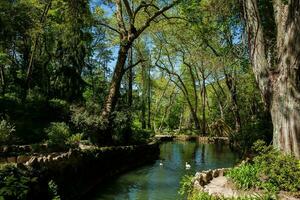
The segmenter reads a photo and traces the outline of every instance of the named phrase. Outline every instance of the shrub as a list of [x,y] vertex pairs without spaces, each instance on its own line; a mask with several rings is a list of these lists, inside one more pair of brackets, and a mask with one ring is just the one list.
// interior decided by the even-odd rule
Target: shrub
[[31,185],[36,183],[37,181],[37,177],[32,177],[28,171],[18,168],[14,165],[6,165],[1,167],[0,174],[0,200],[2,196],[3,199],[11,200],[9,199],[20,200],[26,199],[30,198],[28,196],[30,191],[30,187]]
[[258,177],[257,175],[259,170],[259,166],[255,164],[243,164],[238,167],[231,169],[227,174],[227,176],[231,178],[236,185],[241,189],[249,189],[258,185],[259,181]]
[[2,119],[0,122],[0,145],[6,144],[10,143],[12,138],[13,138],[13,135],[15,131],[15,129],[14,125],[13,125],[6,120]]
[[57,99],[53,99],[49,100],[49,105],[51,109],[51,112],[57,117],[62,120],[69,118],[70,112],[70,105],[65,100]]
[[183,177],[180,182],[180,188],[178,192],[179,194],[183,196],[186,195],[190,195],[192,193],[193,189],[193,180],[192,182],[193,176],[190,176],[186,175],[184,176]]
[[96,111],[94,111],[99,109],[95,109],[92,113],[92,109],[82,107],[78,106],[72,106],[71,109],[72,113],[71,118],[71,120],[77,130],[78,131],[87,134],[86,136],[91,137],[91,136],[99,134],[100,131],[102,127],[102,123],[100,117],[99,118],[100,115],[101,114]]
[[293,155],[287,155],[275,150],[273,150],[265,154],[262,154],[253,159],[255,163],[259,163],[260,167],[259,176],[262,180],[261,187],[265,188],[269,190],[279,189],[280,190],[289,191],[293,192],[300,191],[300,170],[298,166],[298,162]]
[[83,137],[83,134],[78,133],[73,135],[72,135],[68,138],[66,144],[67,142],[67,145],[73,148],[77,148],[79,145]]
[[133,129],[132,131],[132,135],[130,137],[130,142],[134,144],[148,143],[146,142],[148,142],[150,137],[151,137],[152,131],[148,130],[138,129]]
[[46,129],[45,130],[48,136],[48,141],[47,141],[49,146],[58,149],[63,149],[66,147],[66,143],[71,134],[69,127],[66,123],[62,122],[52,122],[50,126]]
[[276,150],[271,147],[264,146],[265,143],[261,141],[255,143],[254,147],[255,151],[259,153],[253,160],[253,164],[247,163],[248,164],[243,164],[229,171],[228,175],[234,182],[238,186],[245,189],[250,188],[256,186],[260,188],[265,189],[268,191],[278,191],[280,190],[293,192],[300,191],[300,174],[299,161],[293,156],[284,154]]
[[52,180],[51,179],[48,183],[48,192],[50,195],[52,200],[61,200],[61,199],[58,193],[58,187],[56,183]]
[[250,196],[252,197],[247,196],[243,196],[235,198],[236,197],[230,197],[216,196],[210,195],[206,192],[195,192],[189,196],[188,200],[274,200],[278,198],[275,195],[267,193],[268,194],[257,194]]

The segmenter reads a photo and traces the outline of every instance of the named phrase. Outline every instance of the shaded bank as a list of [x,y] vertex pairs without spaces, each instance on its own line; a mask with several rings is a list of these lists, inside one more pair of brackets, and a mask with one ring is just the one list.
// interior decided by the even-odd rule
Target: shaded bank
[[101,182],[126,171],[142,165],[144,164],[153,162],[157,157],[159,153],[159,147],[157,143],[149,143],[151,144],[128,146],[93,148],[82,150],[71,150],[68,152],[57,155],[52,154],[40,156],[32,156],[30,160],[25,165],[19,164],[18,168],[26,166],[26,170],[35,171],[39,171],[38,176],[39,185],[37,184],[39,188],[29,187],[34,191],[29,191],[29,193],[36,193],[27,199],[49,199],[49,194],[47,193],[48,183],[52,180],[57,186],[57,191],[61,199],[80,199]]

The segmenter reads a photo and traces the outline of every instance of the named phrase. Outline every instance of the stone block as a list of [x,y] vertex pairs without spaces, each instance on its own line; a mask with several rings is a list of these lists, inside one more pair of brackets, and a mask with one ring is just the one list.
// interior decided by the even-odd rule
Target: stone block
[[8,157],[7,160],[8,163],[16,163],[17,161],[17,157]]
[[31,159],[31,157],[29,156],[23,155],[21,155],[17,157],[17,163],[25,163]]

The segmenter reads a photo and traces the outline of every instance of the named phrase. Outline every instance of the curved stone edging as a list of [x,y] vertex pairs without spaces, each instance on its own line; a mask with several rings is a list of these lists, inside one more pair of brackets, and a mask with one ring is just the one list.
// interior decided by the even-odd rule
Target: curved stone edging
[[161,141],[171,141],[175,140],[184,141],[197,141],[203,143],[213,143],[220,142],[229,143],[229,138],[227,137],[215,137],[199,136],[181,135],[155,135],[155,138],[159,139]]
[[220,176],[224,176],[225,174],[229,169],[230,168],[218,168],[220,169],[208,170],[200,172],[197,172],[192,180],[193,184],[193,189],[203,191],[205,185],[209,184],[212,179]]
[[[101,182],[126,171],[156,160],[159,154],[159,144],[155,142],[147,144],[128,146],[106,147],[99,148],[77,149],[69,150],[68,152],[58,153],[53,153],[42,155],[36,155],[25,157],[21,157],[19,156],[10,158],[13,163],[19,161],[21,164],[17,167],[26,167],[26,169],[38,172],[41,182],[38,184],[41,189],[40,191],[48,191],[48,181],[53,180],[58,186],[58,192],[62,200],[74,200],[82,198],[95,188]],[[35,191],[36,198],[31,198],[34,200],[47,199],[47,195],[46,193]]]

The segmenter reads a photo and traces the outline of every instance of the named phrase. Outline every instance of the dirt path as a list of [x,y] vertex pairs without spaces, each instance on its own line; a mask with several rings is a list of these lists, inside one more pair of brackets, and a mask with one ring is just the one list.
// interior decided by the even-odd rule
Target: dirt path
[[229,182],[227,178],[223,176],[219,176],[219,177],[212,179],[212,181],[204,187],[204,191],[207,192],[212,195],[218,195],[226,197],[235,197],[249,195],[251,194],[248,192],[241,192],[235,189],[234,190],[232,186]]
[[[208,194],[213,195],[227,197],[232,197],[251,196],[256,196],[256,198],[259,194],[259,192],[249,191],[239,191],[235,189],[234,188],[231,182],[224,176],[218,176],[220,177],[213,178],[210,183],[205,186],[204,187],[204,191],[210,193]],[[286,193],[280,192],[278,196],[279,199],[286,200],[299,200],[299,198],[292,197],[287,195]]]

